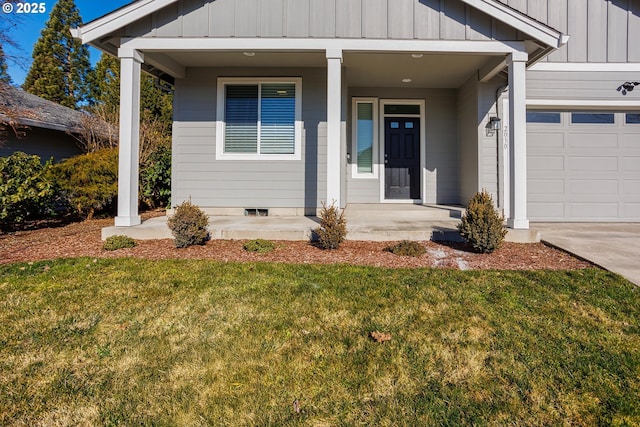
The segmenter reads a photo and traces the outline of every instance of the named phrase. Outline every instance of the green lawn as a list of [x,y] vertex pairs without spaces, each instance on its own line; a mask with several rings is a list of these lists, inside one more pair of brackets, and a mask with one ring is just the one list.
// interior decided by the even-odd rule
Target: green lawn
[[[0,425],[59,425],[258,426],[307,425],[311,426],[528,425],[640,425],[640,290],[618,276],[596,269],[561,272],[460,271],[423,269],[399,270],[346,266],[315,266],[197,261],[94,260],[85,258],[0,267]],[[379,344],[368,337],[372,331],[390,332],[392,340]]]

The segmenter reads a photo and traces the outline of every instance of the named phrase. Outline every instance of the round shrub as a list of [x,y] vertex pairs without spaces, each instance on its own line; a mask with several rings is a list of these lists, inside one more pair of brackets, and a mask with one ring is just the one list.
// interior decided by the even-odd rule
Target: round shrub
[[346,220],[344,216],[344,211],[333,204],[329,207],[323,202],[320,214],[320,226],[314,230],[319,246],[323,249],[337,249],[342,242],[346,239],[347,231],[347,227]]
[[176,207],[174,215],[168,219],[168,225],[175,239],[175,244],[177,248],[182,248],[194,245],[203,245],[209,239],[209,233],[207,228],[208,224],[208,217],[200,208],[189,201],[186,201]]
[[426,248],[418,242],[404,240],[396,244],[385,248],[384,250],[399,256],[408,256],[417,257],[426,254]]
[[103,249],[108,251],[112,251],[125,248],[132,248],[136,246],[136,241],[132,238],[122,235],[115,235],[107,238],[103,245]]
[[151,208],[164,208],[170,205],[171,185],[171,149],[161,144],[152,152],[146,162],[141,164],[140,173],[140,196],[142,202]]
[[462,218],[461,222],[458,226],[459,233],[466,241],[470,243],[475,250],[482,253],[490,253],[499,248],[502,244],[507,231],[503,225],[504,219],[495,208],[490,194],[484,190],[475,194],[470,201],[466,211]]
[[7,229],[14,227],[18,224],[31,219],[37,219],[53,213],[56,199],[58,193],[56,184],[54,179],[47,174],[52,165],[51,159],[43,165],[39,156],[31,155],[21,152],[17,152],[9,156],[0,158],[0,228]]
[[247,242],[243,245],[243,249],[250,252],[267,253],[275,249],[275,244],[268,240],[260,239],[256,239]]
[[109,211],[113,209],[117,197],[118,157],[117,149],[105,149],[73,157],[54,166],[51,171],[69,202],[75,209],[79,216],[90,219],[98,212]]

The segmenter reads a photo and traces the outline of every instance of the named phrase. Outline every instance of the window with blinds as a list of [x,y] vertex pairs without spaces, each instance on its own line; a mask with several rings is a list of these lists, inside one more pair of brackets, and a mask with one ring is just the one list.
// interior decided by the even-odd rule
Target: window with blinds
[[297,134],[298,86],[295,82],[243,82],[224,84],[224,142],[223,153],[228,154],[281,155],[296,155],[296,142]]

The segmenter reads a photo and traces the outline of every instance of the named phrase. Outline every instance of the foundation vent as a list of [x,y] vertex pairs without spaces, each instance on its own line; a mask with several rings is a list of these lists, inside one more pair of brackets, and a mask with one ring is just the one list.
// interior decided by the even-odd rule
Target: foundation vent
[[245,208],[244,211],[244,215],[246,216],[259,217],[264,217],[268,216],[269,212],[268,209],[260,208]]

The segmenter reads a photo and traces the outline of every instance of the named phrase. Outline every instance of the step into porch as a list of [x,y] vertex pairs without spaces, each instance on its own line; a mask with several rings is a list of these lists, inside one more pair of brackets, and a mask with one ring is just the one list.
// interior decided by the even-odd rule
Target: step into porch
[[[414,240],[419,241],[433,240],[448,241],[461,241],[456,228],[464,211],[463,207],[438,205],[389,204],[349,204],[345,210],[349,240],[384,241]],[[271,240],[309,240],[314,229],[319,226],[320,221],[318,217],[292,216],[225,216],[218,215],[209,217],[211,239],[227,239],[244,240],[261,238]],[[172,238],[166,216],[148,219],[140,225],[131,227],[107,227],[102,230],[102,239],[115,235],[125,235],[139,240]],[[508,236],[517,237],[516,241],[535,241],[536,235],[528,230],[514,234],[512,229]]]

